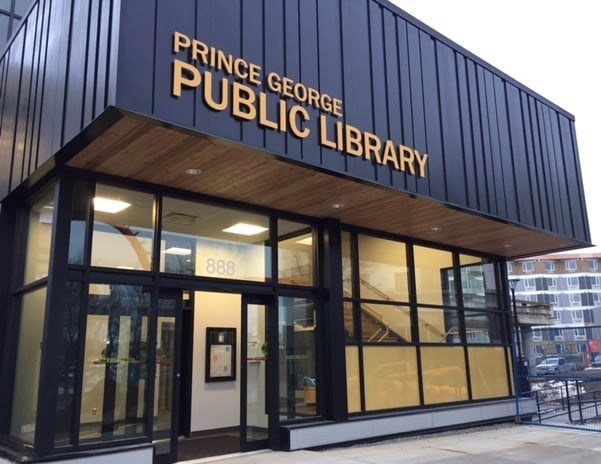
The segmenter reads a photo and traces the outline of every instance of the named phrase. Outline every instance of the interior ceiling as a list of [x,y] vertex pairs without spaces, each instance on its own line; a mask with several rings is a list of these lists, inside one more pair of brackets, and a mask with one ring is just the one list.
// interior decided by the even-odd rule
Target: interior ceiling
[[[581,242],[503,222],[458,209],[433,200],[417,197],[385,187],[358,182],[287,162],[263,152],[222,140],[181,131],[130,115],[126,115],[100,135],[68,162],[70,166],[170,187],[320,218],[338,218],[344,223],[510,258],[580,247]],[[192,176],[185,173],[186,168],[202,169],[201,175]],[[336,203],[343,203],[344,207],[336,209],[331,206]]]

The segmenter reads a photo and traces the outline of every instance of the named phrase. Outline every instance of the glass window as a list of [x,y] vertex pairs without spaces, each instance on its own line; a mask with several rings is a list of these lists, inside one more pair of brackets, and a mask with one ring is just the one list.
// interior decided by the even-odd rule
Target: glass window
[[269,217],[240,210],[168,198],[164,198],[163,203],[161,244],[161,271],[166,272],[216,278],[237,279],[263,282],[271,279],[271,249],[269,239]]
[[150,292],[140,286],[97,284],[90,284],[88,313],[86,321],[86,333],[80,423],[80,440],[84,441],[137,436],[145,434],[148,357],[148,318],[150,303]]
[[597,276],[593,277],[591,277],[591,282],[592,288],[599,288],[601,285],[601,278]]
[[580,305],[581,303],[581,294],[579,293],[573,293],[569,294],[569,300],[571,305]]
[[314,249],[313,231],[311,225],[283,220],[278,220],[278,263],[279,283],[284,284],[310,286],[314,285],[315,276],[314,273],[314,258],[315,254]]
[[20,312],[20,319],[13,396],[10,435],[28,443],[33,443],[35,432],[40,368],[41,364],[41,351],[45,318],[46,288],[42,288],[26,294],[22,298]]
[[279,301],[279,375],[280,419],[289,420],[316,415],[317,411],[314,395],[318,382],[316,375],[315,358],[315,305],[313,300],[301,298],[281,297]]
[[512,274],[513,270],[512,262],[508,261],[506,263],[506,269],[508,274]]
[[72,215],[70,225],[69,250],[69,264],[81,265],[85,264],[85,244],[87,235],[86,231],[86,227],[89,210],[90,200],[90,190],[88,182],[76,181],[73,188],[72,205]]
[[10,13],[12,0],[0,0],[0,9],[2,9]]
[[577,269],[577,264],[576,260],[566,260],[565,263],[565,267],[566,271],[576,271]]
[[472,393],[473,399],[479,399],[510,396],[507,373],[507,368],[505,356],[505,349],[502,347],[468,347],[468,353]]
[[48,274],[53,223],[54,221],[54,185],[42,192],[31,207],[29,213],[24,283],[28,283],[46,277]]
[[8,16],[4,14],[0,13],[0,50],[1,52],[4,48],[7,42],[8,38],[9,20],[9,16]]
[[375,342],[379,343],[384,342],[412,342],[410,311],[409,307],[396,305],[367,303],[361,303],[361,317],[362,339],[365,342]]
[[558,304],[558,295],[556,294],[549,294],[548,296],[550,305],[551,304]]
[[458,311],[454,309],[442,308],[418,308],[418,315],[419,335],[421,343],[462,343],[461,339],[459,315]]
[[15,0],[15,8],[14,13],[17,15],[21,16],[25,14],[28,10],[30,6],[33,2],[33,0]]
[[528,273],[530,273],[534,271],[534,262],[530,261],[525,261],[523,262],[522,263],[522,268],[523,272]]
[[75,385],[78,356],[80,318],[80,305],[82,290],[82,284],[78,282],[67,282],[66,286],[65,301],[63,317],[61,347],[60,346],[59,380],[56,417],[55,418],[55,443],[60,446],[70,444],[71,438],[73,413],[75,406]]
[[365,378],[365,405],[367,411],[413,406],[420,404],[417,368],[416,349],[412,347],[393,347],[368,346],[363,348],[363,359]]
[[97,184],[93,201],[94,215],[94,226],[92,242],[92,248],[91,265],[114,268],[138,270],[152,270],[152,253],[154,236],[153,221],[154,197],[149,194],[105,185]]
[[360,377],[359,358],[359,348],[356,346],[347,346],[345,351],[346,357],[347,396],[348,410],[349,413],[357,412],[361,411]]
[[481,343],[499,344],[506,341],[506,337],[504,337],[505,329],[505,317],[500,313],[488,311],[465,311],[465,322],[467,343],[472,343],[476,344]]
[[572,289],[579,288],[579,278],[577,277],[568,277],[568,288]]
[[557,279],[555,278],[549,278],[547,279],[548,283],[548,288],[552,289],[556,289],[557,287]]
[[589,261],[588,259],[589,269],[592,270],[597,270],[598,268],[598,260],[596,259],[590,259]]
[[452,255],[450,252],[418,246],[414,246],[415,270],[415,275],[417,291],[417,301],[423,304],[446,305],[456,305]]
[[544,263],[545,270],[548,272],[553,272],[555,269],[555,262],[550,260],[545,260]]
[[426,404],[443,403],[449,402],[464,401],[468,399],[466,369],[464,351],[464,347],[421,347],[422,376],[424,388],[424,400]]
[[409,301],[408,278],[408,271],[406,255],[406,248],[404,243],[369,236],[359,235],[359,258],[360,294],[362,299]]
[[351,256],[351,236],[349,232],[343,231],[342,234],[342,261],[343,283],[343,291],[345,297],[349,297],[353,296],[353,290],[352,285],[353,277],[352,273]]
[[461,272],[463,301],[464,307],[493,308],[497,308],[497,298],[495,268],[494,264],[486,262],[488,260],[465,255],[460,255]]

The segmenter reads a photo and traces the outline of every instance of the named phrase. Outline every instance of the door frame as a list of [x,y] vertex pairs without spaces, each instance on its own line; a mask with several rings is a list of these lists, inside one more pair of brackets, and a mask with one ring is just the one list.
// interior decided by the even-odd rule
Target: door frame
[[[240,399],[240,448],[242,452],[267,448],[279,449],[279,425],[277,381],[278,377],[277,360],[277,311],[276,300],[274,296],[270,296],[242,293],[241,318],[241,372]],[[265,401],[268,424],[268,435],[267,439],[249,441],[247,431],[247,412],[246,408],[248,395],[247,388],[248,375],[247,362],[248,332],[247,328],[248,318],[247,306],[252,304],[264,305],[266,309],[266,333],[267,347],[265,375]]]

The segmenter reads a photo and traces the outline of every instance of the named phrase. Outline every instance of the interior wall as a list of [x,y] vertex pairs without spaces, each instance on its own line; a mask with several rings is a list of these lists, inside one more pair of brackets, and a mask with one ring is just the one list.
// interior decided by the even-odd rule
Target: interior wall
[[[193,350],[193,367],[191,413],[191,432],[230,427],[236,427],[240,425],[240,395],[241,335],[241,295],[209,292],[195,292]],[[227,327],[236,328],[236,380],[220,382],[205,383],[205,355],[206,327]]]

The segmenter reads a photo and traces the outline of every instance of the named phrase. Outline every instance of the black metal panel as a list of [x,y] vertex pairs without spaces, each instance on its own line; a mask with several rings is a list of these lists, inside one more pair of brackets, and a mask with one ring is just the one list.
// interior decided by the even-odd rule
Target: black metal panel
[[[384,0],[339,1],[261,0],[181,0],[175,9],[169,2],[140,0],[93,0],[86,2],[38,0],[0,62],[0,149],[0,196],[4,196],[112,104],[172,124],[235,141],[339,174],[425,196],[499,218],[585,241],[590,240],[577,154],[573,117],[408,15]],[[320,139],[319,116],[325,113],[305,104],[309,119],[301,124],[312,132],[307,138],[296,137],[288,130],[268,128],[258,120],[243,121],[231,115],[231,106],[220,112],[209,109],[203,101],[203,86],[185,92],[178,98],[172,97],[173,35],[178,31],[261,67],[262,80],[270,71],[342,100],[342,117],[327,116],[331,136],[337,121],[354,126],[362,135],[375,133],[383,145],[389,140],[429,155],[426,174],[423,178],[378,162],[373,154],[370,159],[326,146]],[[280,96],[262,84],[246,83],[257,94],[264,91],[267,97],[267,119],[276,120]],[[221,97],[220,80],[226,77],[230,86],[235,78],[215,69],[199,65],[200,70],[213,72],[213,98]],[[186,61],[191,55],[184,51],[176,56]],[[287,97],[288,109],[299,102]]]
[[119,0],[76,2],[69,0],[39,0],[32,5],[18,32],[0,60],[0,199],[20,184],[112,103],[108,96],[114,94],[115,80],[109,78],[117,46],[110,43],[114,38],[115,12],[119,15]]

